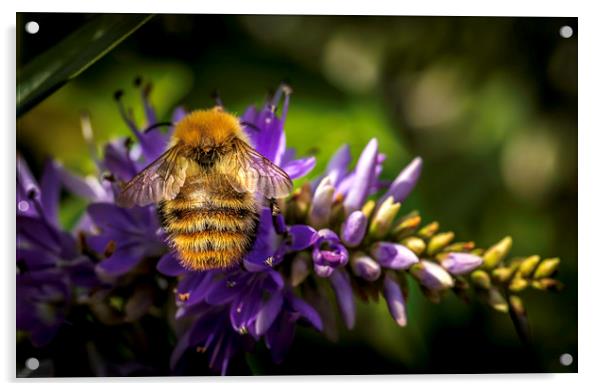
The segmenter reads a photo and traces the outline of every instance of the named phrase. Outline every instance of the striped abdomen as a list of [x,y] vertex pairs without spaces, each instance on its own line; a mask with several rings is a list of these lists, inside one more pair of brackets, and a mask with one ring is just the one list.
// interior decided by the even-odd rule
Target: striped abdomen
[[177,250],[181,263],[187,268],[195,270],[204,270],[229,267],[237,264],[253,245],[258,221],[257,203],[251,192],[240,193],[234,190],[223,175],[201,174],[187,179],[177,197],[172,200],[164,201],[160,206],[160,212],[164,229],[168,235],[171,246]]

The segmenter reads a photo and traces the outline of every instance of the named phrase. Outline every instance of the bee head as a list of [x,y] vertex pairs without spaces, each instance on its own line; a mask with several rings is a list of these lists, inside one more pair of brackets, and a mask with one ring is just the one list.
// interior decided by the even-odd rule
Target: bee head
[[190,113],[177,123],[174,132],[172,142],[181,142],[190,147],[196,150],[208,153],[212,150],[217,149],[221,149],[230,142],[234,138],[246,138],[242,130],[237,117],[224,111],[220,106],[209,110],[198,110]]

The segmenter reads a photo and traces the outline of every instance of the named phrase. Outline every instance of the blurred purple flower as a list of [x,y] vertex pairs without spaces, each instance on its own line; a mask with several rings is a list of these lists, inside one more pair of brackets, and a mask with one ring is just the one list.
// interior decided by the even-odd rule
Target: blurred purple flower
[[457,275],[465,274],[475,269],[480,266],[483,262],[482,258],[476,255],[468,253],[449,253],[445,259],[440,263],[446,270],[452,274]]

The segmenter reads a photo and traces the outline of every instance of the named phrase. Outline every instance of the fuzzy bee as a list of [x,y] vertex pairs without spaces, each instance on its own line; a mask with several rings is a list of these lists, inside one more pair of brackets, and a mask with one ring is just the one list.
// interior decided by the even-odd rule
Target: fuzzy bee
[[124,186],[117,198],[118,205],[127,207],[157,204],[163,227],[168,236],[170,246],[177,251],[181,264],[186,268],[198,271],[235,266],[253,246],[257,228],[259,212],[266,201],[287,196],[292,191],[292,182],[286,173],[253,148],[236,117],[217,107],[212,109],[193,111],[177,123],[168,149]]

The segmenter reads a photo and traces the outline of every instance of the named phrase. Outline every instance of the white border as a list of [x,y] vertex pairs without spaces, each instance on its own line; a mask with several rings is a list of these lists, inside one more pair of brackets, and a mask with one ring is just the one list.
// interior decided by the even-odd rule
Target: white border
[[[529,2],[522,0],[510,0],[494,2],[459,0],[451,1],[399,1],[269,0],[260,1],[240,0],[223,0],[207,3],[200,0],[151,0],[141,1],[105,0],[96,2],[56,0],[20,0],[18,4],[2,4],[4,61],[0,61],[4,92],[0,94],[2,115],[6,120],[0,133],[5,150],[0,161],[1,183],[6,183],[1,204],[4,226],[0,236],[1,248],[14,250],[14,191],[10,190],[14,182],[14,117],[15,99],[13,91],[15,80],[15,12],[111,12],[204,13],[309,14],[426,15],[521,16],[575,16],[579,17],[579,198],[579,253],[580,267],[579,290],[579,350],[578,354],[579,374],[552,375],[408,376],[330,377],[302,377],[214,379],[114,379],[86,380],[86,389],[107,389],[105,383],[123,383],[130,388],[132,383],[146,382],[159,389],[170,383],[179,388],[185,382],[201,383],[192,386],[216,389],[245,389],[249,388],[299,390],[318,385],[342,390],[365,389],[371,382],[384,388],[402,388],[408,390],[426,389],[501,390],[543,387],[547,390],[593,389],[600,385],[600,335],[602,331],[599,287],[602,275],[602,254],[598,248],[602,193],[600,185],[601,141],[600,99],[602,62],[600,46],[601,15],[592,1],[561,1]],[[14,375],[14,271],[11,251],[7,251],[2,263],[4,281],[5,321],[0,322],[3,352],[0,378],[10,381]],[[80,389],[77,379],[28,382],[23,385],[34,389],[51,387]]]

